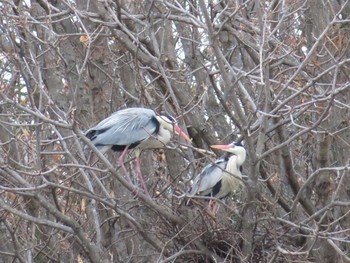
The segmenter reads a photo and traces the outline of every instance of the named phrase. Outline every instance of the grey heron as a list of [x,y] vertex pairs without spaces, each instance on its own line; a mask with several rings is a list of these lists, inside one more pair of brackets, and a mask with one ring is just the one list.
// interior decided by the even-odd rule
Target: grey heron
[[140,170],[139,156],[142,149],[148,149],[163,148],[171,139],[174,132],[189,142],[192,140],[177,126],[175,118],[166,114],[158,116],[153,110],[144,108],[135,108],[137,107],[120,110],[103,120],[94,127],[87,130],[85,134],[100,151],[104,153],[110,149],[122,153],[118,160],[125,173],[126,171],[124,164],[124,157],[128,149],[135,149],[136,161],[136,171],[139,177],[141,183],[146,193],[148,193]]
[[219,158],[215,162],[204,167],[200,174],[199,174],[194,178],[190,193],[190,196],[196,195],[213,197],[218,198],[223,198],[236,191],[240,189],[242,185],[242,175],[241,173],[242,169],[242,165],[246,158],[246,149],[239,143],[233,142],[227,145],[212,145],[211,148],[218,149],[231,153],[232,155],[228,157]]

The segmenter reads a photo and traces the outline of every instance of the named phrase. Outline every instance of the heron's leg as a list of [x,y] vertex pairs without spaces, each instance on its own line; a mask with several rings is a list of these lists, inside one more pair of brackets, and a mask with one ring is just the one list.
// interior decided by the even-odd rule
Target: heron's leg
[[[126,146],[124,150],[122,152],[118,159],[118,162],[122,169],[124,173],[126,178],[130,184],[134,186],[134,184],[133,184],[129,174],[127,171],[127,170],[124,164],[124,159],[126,154],[128,150],[128,146]],[[138,191],[137,189],[135,191],[137,196],[137,191]],[[136,188],[138,187],[134,187]]]
[[213,220],[214,224],[215,226],[216,224],[216,215],[217,209],[215,207],[217,204],[216,200],[212,199],[210,199],[208,206],[206,209],[206,212],[209,217]]
[[148,196],[150,196],[148,191],[143,177],[141,172],[140,165],[139,155],[137,153],[136,155],[135,161],[136,167],[136,172],[142,186],[145,192]]
[[124,150],[122,152],[118,159],[118,162],[122,169],[124,173],[126,178],[127,178],[128,182],[132,184],[131,178],[130,177],[128,173],[124,164],[124,158],[128,149],[128,146],[126,146]]
[[[130,184],[134,187],[134,190],[132,192],[136,197],[138,194],[139,188],[133,184],[133,183],[128,172],[127,172],[126,168],[124,164],[124,159],[126,154],[128,150],[128,146],[126,146],[124,150],[122,152],[118,159],[119,164],[121,167],[124,173],[126,178]],[[146,193],[148,193],[147,190]]]
[[219,206],[218,202],[214,201],[214,204],[212,208],[212,213],[213,211],[214,215],[216,215],[219,209],[220,205]]
[[215,200],[211,199],[210,198],[209,205],[210,210],[214,216],[217,214],[219,207],[218,201],[217,203]]
[[124,166],[125,169],[124,162],[124,158],[128,150],[129,145],[128,147],[127,145],[124,150],[122,152],[118,159],[118,162],[122,165]]

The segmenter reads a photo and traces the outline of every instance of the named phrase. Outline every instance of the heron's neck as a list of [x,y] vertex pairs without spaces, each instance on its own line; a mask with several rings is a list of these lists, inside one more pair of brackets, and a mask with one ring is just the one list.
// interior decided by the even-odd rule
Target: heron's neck
[[237,176],[241,177],[241,173],[240,168],[241,165],[244,161],[240,163],[239,157],[236,155],[232,155],[229,159],[228,161],[226,170],[230,173]]
[[237,167],[239,167],[243,164],[245,160],[245,156],[235,156],[237,157],[236,160]]
[[237,156],[236,160],[237,166],[240,167],[244,162],[246,158],[246,152],[244,148],[237,150],[237,152],[235,154],[236,158]]
[[153,135],[152,135],[146,140],[145,140],[141,143],[140,143],[138,147],[141,149],[147,149],[151,148],[155,149],[158,148],[162,148],[170,141],[171,137],[171,133],[167,130],[160,126],[158,133],[159,134]]
[[164,145],[166,144],[171,140],[171,136],[172,136],[171,132],[164,128],[165,127],[160,126],[159,132],[157,138],[158,136],[157,140],[158,138]]

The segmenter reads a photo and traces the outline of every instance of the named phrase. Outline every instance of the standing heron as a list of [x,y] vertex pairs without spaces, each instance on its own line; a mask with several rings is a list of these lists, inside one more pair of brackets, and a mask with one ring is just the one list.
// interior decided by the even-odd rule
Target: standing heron
[[[90,139],[97,149],[104,153],[110,149],[117,152],[122,152],[118,160],[124,171],[127,174],[124,164],[124,157],[128,149],[135,149],[136,163],[136,171],[140,181],[146,193],[148,193],[145,183],[141,174],[139,159],[140,154],[143,149],[148,149],[163,148],[170,140],[173,134],[174,133],[179,135],[187,141],[190,142],[190,138],[176,125],[176,120],[171,116],[166,114],[158,116],[153,110],[142,108],[128,108],[116,112],[102,121],[94,127],[86,131],[86,137]],[[127,178],[131,181],[129,177]]]
[[240,143],[232,142],[231,144],[225,145],[212,145],[211,148],[218,149],[231,153],[232,155],[228,157],[224,157],[217,160],[215,162],[204,167],[200,174],[197,175],[194,180],[191,188],[190,195],[197,195],[213,197],[218,198],[223,198],[236,191],[240,189],[242,185],[242,175],[241,173],[242,169],[242,165],[246,158],[246,150]]

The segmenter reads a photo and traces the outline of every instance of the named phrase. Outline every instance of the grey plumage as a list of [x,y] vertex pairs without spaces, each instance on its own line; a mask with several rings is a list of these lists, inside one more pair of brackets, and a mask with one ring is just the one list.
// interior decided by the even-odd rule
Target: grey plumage
[[86,132],[86,135],[102,153],[111,148],[116,151],[122,151],[127,147],[130,149],[136,147],[143,149],[146,148],[160,148],[170,141],[173,130],[178,133],[187,140],[189,139],[176,125],[175,119],[168,115],[157,116],[153,110],[144,108],[128,108],[116,112],[102,121],[94,127],[90,129]]
[[222,198],[239,189],[242,185],[242,181],[241,166],[244,162],[246,157],[246,152],[242,145],[234,142],[228,145],[214,145],[210,147],[220,149],[231,153],[232,155],[229,157],[221,158],[215,161],[215,163],[205,166],[201,172],[201,173],[196,176],[194,180],[191,188],[190,195],[195,195],[210,196],[218,198]]
[[157,116],[153,110],[142,108],[128,108],[116,112],[102,121],[94,127],[88,130],[85,134],[99,150],[100,152],[104,153],[108,150],[121,151],[122,153],[118,159],[119,164],[122,168],[127,179],[132,183],[132,181],[124,165],[124,157],[128,149],[136,148],[135,154],[136,156],[136,171],[145,193],[149,194],[141,172],[139,160],[139,155],[142,149],[161,148],[165,146],[170,140],[174,132],[184,138],[185,140],[190,141],[189,137],[176,125],[176,121],[171,115],[165,115]]

